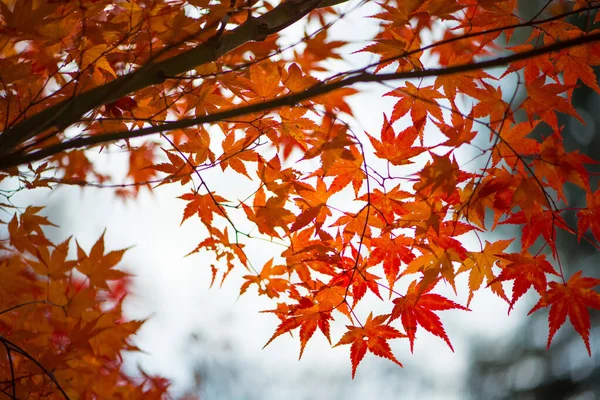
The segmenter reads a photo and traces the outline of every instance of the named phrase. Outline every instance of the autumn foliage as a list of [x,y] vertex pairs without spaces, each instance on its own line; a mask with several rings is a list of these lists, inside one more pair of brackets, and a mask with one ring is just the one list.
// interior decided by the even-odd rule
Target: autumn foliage
[[[13,194],[31,189],[50,190],[60,185],[106,187],[126,202],[169,183],[181,186],[182,224],[195,220],[203,224],[202,239],[188,254],[211,252],[217,261],[210,267],[214,283],[221,284],[230,273],[244,276],[240,293],[257,292],[274,300],[270,313],[280,320],[267,345],[281,335],[293,333],[303,352],[317,330],[334,346],[349,345],[352,376],[368,351],[402,365],[391,350],[392,339],[402,339],[410,349],[425,330],[453,347],[440,317],[447,310],[467,311],[480,290],[490,290],[506,302],[508,311],[528,291],[538,300],[530,313],[548,308],[549,344],[567,317],[591,354],[589,309],[600,309],[599,280],[581,271],[569,276],[563,272],[556,231],[563,230],[600,249],[600,189],[591,168],[599,162],[564,146],[560,114],[584,121],[572,104],[572,93],[584,85],[600,94],[594,67],[600,64],[599,0],[547,1],[525,17],[517,0],[383,0],[376,2],[345,0],[190,0],[72,1],[0,0],[0,172],[3,220],[0,267],[0,391],[9,398],[162,398],[169,382],[157,377],[129,378],[122,370],[122,351],[136,350],[131,340],[143,321],[127,321],[120,311],[130,277],[118,268],[125,250],[106,250],[103,234],[90,249],[82,248],[74,237],[57,244],[47,238],[47,230],[56,228],[39,204],[13,204]],[[364,84],[387,87],[376,130],[357,130],[349,98],[359,99]],[[336,22],[367,10],[366,24],[378,24],[377,34],[358,46],[334,34]],[[223,193],[213,190],[209,176],[232,176],[249,181],[249,192]],[[121,174],[102,172],[102,156],[126,153],[128,169]],[[247,246],[265,239],[273,244],[267,261],[259,266],[246,252]],[[520,237],[499,238],[488,234],[501,224],[520,227]],[[370,297],[387,305],[386,314],[357,311]],[[585,192],[587,203],[576,207],[568,203],[565,189]],[[469,297],[465,304],[438,293],[442,285]],[[331,337],[331,324],[347,325],[342,337]],[[563,215],[576,212],[577,226],[569,226]],[[585,18],[585,29],[571,23],[571,18]],[[461,275],[467,276],[468,288],[456,283]]]

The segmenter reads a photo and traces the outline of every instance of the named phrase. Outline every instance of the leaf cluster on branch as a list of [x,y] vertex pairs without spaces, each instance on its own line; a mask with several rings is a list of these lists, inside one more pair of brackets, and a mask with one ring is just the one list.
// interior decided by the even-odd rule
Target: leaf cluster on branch
[[[39,206],[13,204],[12,197],[23,190],[71,185],[112,188],[124,200],[134,200],[141,191],[176,183],[183,187],[183,223],[194,219],[202,224],[205,237],[189,254],[209,251],[217,261],[211,267],[213,280],[222,282],[233,271],[244,270],[240,294],[255,290],[277,302],[271,312],[281,321],[267,344],[283,334],[297,332],[301,356],[317,328],[332,345],[330,326],[343,320],[348,327],[335,346],[349,345],[353,376],[367,351],[401,365],[390,348],[390,339],[405,339],[412,352],[419,333],[426,330],[453,347],[437,312],[453,309],[467,311],[480,290],[490,289],[511,308],[531,288],[538,300],[532,311],[549,308],[548,347],[567,316],[591,355],[589,309],[600,309],[599,279],[563,273],[556,234],[561,229],[600,249],[600,190],[592,170],[597,161],[565,147],[558,113],[582,120],[570,99],[582,84],[600,93],[593,67],[600,64],[599,0],[543,0],[533,17],[522,18],[517,0],[284,0],[118,0],[41,1],[9,0],[0,2],[0,170],[2,209],[8,214],[0,256],[0,339],[6,354],[0,358],[0,391],[10,398],[25,398],[27,394],[53,398],[159,398],[167,393],[168,381],[145,375],[138,381],[122,373],[121,351],[136,349],[129,341],[142,322],[124,320],[120,308],[127,289],[127,275],[116,268],[125,250],[105,252],[103,235],[87,254],[77,243],[75,257],[68,257],[73,238],[54,244],[45,234],[53,226]],[[357,132],[349,97],[361,98],[358,83],[390,87],[383,97],[395,100],[376,131]],[[352,44],[334,37],[335,24],[367,8],[378,30],[358,51],[348,52]],[[233,174],[253,187],[248,193],[222,193],[213,189],[209,176]],[[127,153],[129,168],[120,175],[101,172],[102,154]],[[273,244],[271,258],[259,268],[248,255],[247,246],[264,239]],[[356,306],[371,297],[385,303],[389,311],[381,315],[363,315]],[[522,235],[488,242],[496,226],[519,225]],[[445,283],[456,294],[469,293],[466,305],[435,292]],[[568,202],[567,190],[584,191],[587,203],[576,208]],[[295,38],[286,28],[304,23],[304,34]],[[568,22],[573,17],[588,18],[585,30]],[[575,211],[578,226],[569,226],[563,215]],[[337,73],[334,64],[364,63]],[[465,274],[468,288],[456,283]],[[541,125],[550,133],[536,134]]]

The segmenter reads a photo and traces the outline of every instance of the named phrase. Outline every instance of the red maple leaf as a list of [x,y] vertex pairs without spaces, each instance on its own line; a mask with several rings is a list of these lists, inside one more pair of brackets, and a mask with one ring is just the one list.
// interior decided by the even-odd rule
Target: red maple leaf
[[407,337],[390,325],[384,324],[389,317],[388,314],[373,317],[371,313],[363,326],[347,326],[348,330],[334,347],[342,345],[351,344],[350,355],[352,366],[352,377],[354,378],[357,367],[368,350],[377,356],[389,359],[400,366],[403,366],[395,357],[392,352],[387,340]]
[[512,262],[504,267],[499,276],[488,284],[488,287],[498,282],[510,280],[514,280],[513,289],[513,295],[510,302],[509,313],[517,300],[533,285],[536,291],[541,294],[545,292],[547,284],[546,274],[559,275],[547,260],[544,254],[534,256],[528,254],[503,254],[500,256]]
[[412,352],[414,348],[414,343],[418,324],[431,333],[443,339],[448,345],[453,352],[454,350],[451,343],[439,318],[433,311],[439,311],[453,309],[469,310],[467,308],[456,303],[438,294],[429,293],[435,286],[439,279],[424,288],[414,280],[410,285],[406,296],[397,298],[393,301],[395,305],[391,314],[391,320],[400,318],[409,339],[411,351]]
[[582,271],[578,271],[566,283],[550,282],[550,289],[544,293],[539,301],[530,311],[528,315],[542,308],[550,306],[549,317],[548,315],[549,329],[547,347],[549,347],[554,336],[557,331],[564,323],[568,314],[570,322],[582,338],[584,342],[589,355],[591,356],[591,351],[589,339],[590,327],[590,319],[588,308],[600,309],[600,294],[590,289],[600,284],[600,279],[586,277],[582,277]]

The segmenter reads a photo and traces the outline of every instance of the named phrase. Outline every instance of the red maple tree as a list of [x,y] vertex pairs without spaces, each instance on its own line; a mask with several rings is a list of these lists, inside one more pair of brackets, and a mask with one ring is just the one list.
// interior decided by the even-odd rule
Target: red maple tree
[[[204,0],[60,1],[9,0],[0,2],[0,178],[6,219],[0,257],[0,391],[9,398],[160,398],[166,395],[168,381],[144,374],[140,381],[123,374],[121,351],[137,349],[130,342],[142,321],[125,321],[121,312],[128,275],[116,268],[126,250],[106,251],[103,236],[87,251],[72,238],[57,244],[46,238],[47,229],[55,226],[44,214],[42,205],[12,204],[12,195],[23,190],[71,185],[115,188],[116,196],[134,200],[140,191],[175,183],[184,187],[179,198],[185,202],[182,223],[196,218],[205,226],[205,237],[189,254],[210,250],[219,262],[212,266],[213,280],[222,282],[232,270],[245,270],[240,294],[253,289],[277,302],[271,311],[281,320],[268,344],[282,334],[298,331],[301,354],[317,329],[335,346],[349,345],[353,376],[367,351],[401,365],[392,352],[389,339],[406,339],[411,351],[420,331],[426,330],[453,346],[437,312],[469,308],[434,292],[440,281],[476,302],[476,292],[487,288],[507,302],[509,310],[531,288],[539,299],[532,311],[549,308],[549,344],[567,317],[591,353],[589,309],[600,309],[599,279],[563,273],[555,232],[562,229],[600,249],[600,190],[589,166],[598,162],[564,146],[558,113],[581,119],[571,103],[573,91],[582,84],[600,93],[593,67],[600,64],[599,0],[547,0],[530,19],[520,16],[517,0],[383,0],[376,2],[333,0]],[[353,130],[353,112],[346,99],[359,93],[358,83],[387,84],[395,105],[383,111],[380,133]],[[367,6],[380,30],[357,52],[347,52],[348,42],[331,38],[334,22]],[[234,198],[214,191],[205,176],[211,170],[236,173],[254,188]],[[245,245],[266,238],[283,246],[257,269],[246,254]],[[121,175],[100,173],[101,155],[126,151],[130,167]],[[355,306],[370,295],[389,303],[387,315],[360,315]],[[521,226],[522,237],[483,242],[500,223]],[[588,202],[575,210],[563,193],[566,184],[585,192]],[[363,53],[371,54],[373,62],[339,72],[331,61],[364,60]],[[330,324],[346,321],[347,333],[332,342]],[[288,25],[306,24],[301,37],[286,35]],[[577,226],[569,226],[562,215],[576,210]],[[517,78],[510,93],[500,84],[505,77]],[[468,272],[468,289],[456,285],[456,277]],[[571,17],[587,18],[585,29],[569,23]],[[533,130],[545,124],[552,132],[540,138]],[[503,282],[512,282],[512,296],[507,296]],[[524,38],[516,45],[509,42],[515,34]],[[479,238],[470,247],[463,238]],[[471,163],[474,150],[481,164]],[[489,71],[501,67],[501,75]]]

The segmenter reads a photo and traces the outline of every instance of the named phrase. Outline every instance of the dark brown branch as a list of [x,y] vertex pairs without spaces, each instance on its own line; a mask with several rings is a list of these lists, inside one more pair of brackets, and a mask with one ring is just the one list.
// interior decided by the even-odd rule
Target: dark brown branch
[[139,90],[163,82],[165,76],[175,76],[189,71],[201,65],[215,61],[225,54],[248,42],[255,40],[264,40],[266,35],[274,34],[299,20],[309,12],[319,7],[322,0],[289,0],[283,2],[272,10],[256,18],[251,19],[224,35],[220,35],[214,40],[210,39],[194,48],[162,61],[147,64],[136,71],[121,77],[104,85],[75,96],[23,120],[0,134],[0,157],[10,154],[20,144],[53,127],[64,128],[78,121],[82,115],[100,106]]
[[5,309],[0,311],[0,315],[4,314],[19,308],[35,304],[44,304],[62,308],[64,309],[64,306],[59,305],[51,302],[47,300],[36,300],[28,302],[27,302],[16,305]]
[[16,385],[14,369],[13,358],[12,360],[11,350],[7,344],[3,342],[6,352],[10,369],[11,376],[11,380],[10,385],[12,389],[12,393],[11,398],[16,400]]
[[166,123],[160,126],[152,127],[131,131],[121,131],[95,136],[79,138],[57,144],[29,154],[14,154],[3,157],[0,161],[0,170],[39,160],[63,151],[100,145],[124,139],[128,139],[150,135],[176,129],[181,129],[197,125],[232,119],[246,115],[275,109],[284,106],[292,106],[315,97],[329,93],[335,90],[359,83],[378,82],[378,83],[402,79],[414,79],[443,76],[464,73],[476,70],[503,66],[513,62],[538,56],[584,44],[600,41],[600,32],[589,35],[583,36],[527,51],[480,62],[466,64],[443,68],[397,73],[377,74],[362,72],[350,77],[329,83],[321,83],[313,86],[302,92],[291,94],[267,101],[227,110],[205,116]]
[[57,380],[51,372],[49,371],[38,361],[33,356],[23,349],[4,337],[0,335],[0,341],[5,347],[7,351],[13,351],[16,353],[20,354],[28,359],[38,366],[45,375],[49,377],[51,381],[55,384],[57,388],[66,400],[70,399],[69,397]]

